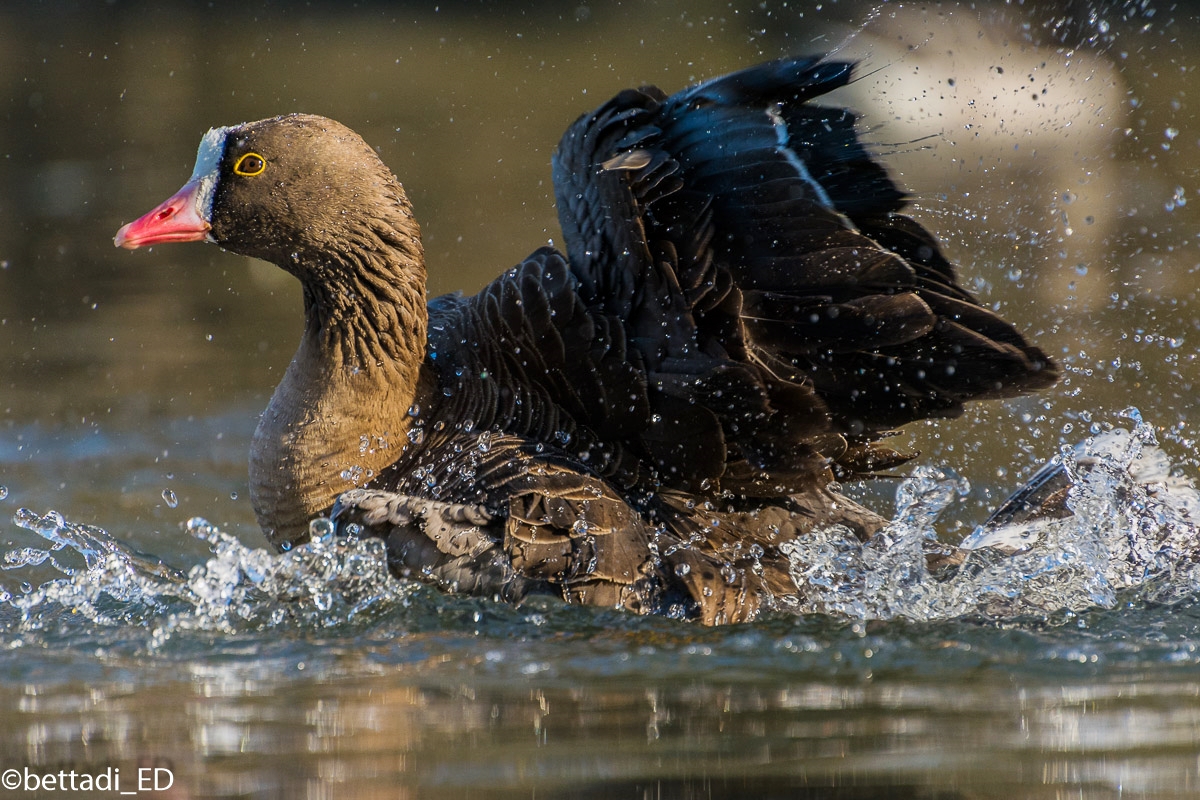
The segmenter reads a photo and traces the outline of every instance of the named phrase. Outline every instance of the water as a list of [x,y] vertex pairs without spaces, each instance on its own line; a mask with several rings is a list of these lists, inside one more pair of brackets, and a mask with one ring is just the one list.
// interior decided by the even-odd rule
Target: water
[[[1072,479],[1066,518],[980,528],[961,543],[962,564],[930,570],[926,554],[938,543],[937,521],[966,490],[964,482],[924,467],[898,485],[896,514],[891,523],[864,544],[838,525],[782,545],[799,591],[796,597],[776,597],[772,610],[792,615],[816,615],[860,623],[898,619],[927,622],[976,616],[998,621],[1145,604],[1173,605],[1190,599],[1200,585],[1199,494],[1191,480],[1174,474],[1146,422],[1131,430],[1110,429],[1063,453],[1062,463]],[[0,590],[11,631],[41,633],[61,625],[63,612],[84,628],[150,628],[149,638],[138,646],[154,653],[179,632],[262,633],[299,625],[300,629],[336,628],[401,608],[411,613],[415,597],[433,603],[435,615],[452,599],[425,590],[420,583],[390,578],[381,539],[336,536],[330,520],[318,519],[311,524],[311,542],[280,553],[248,546],[198,516],[185,522],[185,534],[205,544],[213,556],[185,571],[140,553],[102,529],[69,521],[56,510],[42,515],[22,507],[11,521],[49,543],[44,547],[21,547],[2,554],[0,568],[10,574]],[[36,568],[47,566],[64,576],[42,581]]]
[[[479,4],[240,7],[239,13],[174,4],[80,6],[65,18],[35,6],[0,16],[6,124],[0,127],[0,713],[0,782],[6,770],[120,772],[126,789],[142,769],[169,769],[174,782],[157,797],[433,797],[1186,798],[1200,793],[1200,623],[1195,556],[1197,253],[1194,55],[1200,48],[1185,8],[1148,3],[897,6],[647,1],[618,5]],[[618,89],[650,80],[670,89],[764,58],[834,48],[866,59],[863,78],[843,93],[900,181],[913,192],[913,214],[943,238],[967,285],[1061,359],[1066,379],[1038,397],[973,406],[963,418],[910,426],[901,443],[922,451],[917,471],[846,489],[895,520],[879,538],[863,546],[830,529],[794,545],[793,561],[807,592],[755,624],[716,629],[544,602],[512,608],[388,579],[374,544],[325,538],[283,554],[267,551],[246,499],[246,452],[253,425],[300,337],[300,293],[280,271],[199,246],[126,254],[110,247],[114,230],[180,186],[206,128],[293,110],[328,114],[360,130],[404,180],[423,225],[433,292],[475,288],[557,233],[548,178],[549,154],[565,124]],[[1071,521],[976,532],[988,512],[1053,457],[1080,476]],[[960,573],[929,573],[924,558],[936,539],[972,548]]]
[[[516,608],[442,595],[420,584],[389,578],[380,541],[337,539],[318,522],[313,542],[280,554],[247,546],[198,517],[186,522],[186,534],[205,544],[212,556],[185,571],[137,552],[102,529],[19,509],[12,522],[45,542],[5,553],[0,622],[8,632],[0,663],[7,695],[43,722],[0,735],[0,751],[41,764],[167,764],[183,785],[208,797],[236,791],[282,796],[342,789],[355,795],[396,780],[424,796],[574,791],[606,796],[665,790],[668,796],[735,793],[740,780],[781,792],[808,783],[853,781],[867,787],[986,785],[1000,798],[1015,790],[1073,785],[1183,797],[1195,783],[1200,655],[1195,488],[1171,475],[1147,425],[1104,433],[1063,456],[1078,480],[1069,501],[1074,517],[973,536],[971,555],[952,577],[928,574],[923,547],[963,489],[962,481],[923,471],[900,485],[894,522],[865,545],[829,529],[791,546],[807,603],[752,625],[718,630],[542,601]],[[321,756],[298,774],[254,759],[299,749]],[[155,703],[184,697],[184,714],[146,715]],[[61,576],[38,583],[37,568],[47,565]]]
[[936,521],[958,494],[966,494],[967,486],[933,468],[920,468],[898,488],[897,515],[889,527],[861,546],[847,530],[829,529],[786,545],[797,584],[808,599],[797,610],[862,618],[931,620],[976,614],[1001,617],[1115,606],[1122,597],[1169,603],[1190,597],[1197,587],[1197,523],[1200,519],[1200,499],[1191,480],[1172,474],[1168,458],[1155,445],[1153,428],[1142,422],[1131,431],[1113,428],[1065,451],[1060,462],[1073,479],[1067,503],[1073,513],[1067,518],[979,528],[959,545],[968,555],[950,577],[931,575],[925,560],[926,550],[938,542]]

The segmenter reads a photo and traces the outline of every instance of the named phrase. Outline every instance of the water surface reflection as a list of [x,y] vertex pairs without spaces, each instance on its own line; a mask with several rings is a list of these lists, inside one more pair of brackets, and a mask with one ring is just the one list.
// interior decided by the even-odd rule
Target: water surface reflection
[[445,668],[424,668],[402,679],[400,674],[305,677],[302,662],[256,673],[242,666],[182,668],[175,680],[148,687],[55,685],[6,688],[7,704],[40,721],[7,730],[0,747],[7,759],[33,765],[102,764],[168,764],[189,796],[354,797],[568,796],[603,797],[789,796],[808,797],[1059,797],[1069,788],[1092,797],[1140,796],[1187,797],[1197,789],[1194,732],[1200,722],[1196,682],[1141,682],[1134,688],[1081,680],[1058,686],[1015,687],[1006,679],[983,675],[949,693],[943,682],[896,676],[880,681],[806,679],[795,675],[750,682],[709,677],[614,682],[593,676],[586,684],[509,676],[503,681],[435,675]]

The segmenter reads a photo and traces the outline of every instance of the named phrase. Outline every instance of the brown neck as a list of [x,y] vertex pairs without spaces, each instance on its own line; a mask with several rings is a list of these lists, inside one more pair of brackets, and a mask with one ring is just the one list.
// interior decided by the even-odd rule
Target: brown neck
[[426,344],[425,271],[417,226],[407,213],[399,225],[383,227],[378,223],[342,248],[326,248],[324,257],[286,266],[303,280],[306,324],[302,342],[255,430],[250,461],[251,498],[259,523],[275,546],[307,540],[308,521],[327,510],[341,492],[367,483],[402,454]]

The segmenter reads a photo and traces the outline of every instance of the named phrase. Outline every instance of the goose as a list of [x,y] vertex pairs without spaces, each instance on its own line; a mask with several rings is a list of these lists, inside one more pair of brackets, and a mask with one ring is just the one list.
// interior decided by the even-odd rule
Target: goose
[[335,120],[299,113],[208,130],[201,140],[192,177],[176,194],[117,232],[114,244],[131,249],[172,242],[202,241],[275,264],[301,281],[305,319],[300,344],[256,429],[250,448],[250,496],[259,523],[271,545],[282,550],[308,540],[311,520],[330,516],[341,532],[384,539],[390,571],[453,591],[517,603],[532,595],[718,624],[747,621],[786,604],[798,591],[781,545],[822,526],[843,525],[865,541],[886,520],[840,493],[836,480],[886,471],[914,457],[887,446],[886,439],[907,422],[960,415],[969,401],[1012,397],[1052,386],[1059,370],[1046,354],[965,290],[933,234],[902,212],[907,199],[860,138],[853,112],[817,100],[852,79],[854,64],[817,56],[772,60],[668,95],[653,86],[625,90],[569,126],[551,160],[564,251],[542,246],[473,295],[453,294],[428,299],[420,229],[402,185],[363,138]]

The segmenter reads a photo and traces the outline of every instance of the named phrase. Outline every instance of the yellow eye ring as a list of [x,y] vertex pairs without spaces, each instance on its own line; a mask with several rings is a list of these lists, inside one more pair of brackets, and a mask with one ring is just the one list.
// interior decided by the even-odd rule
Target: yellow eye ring
[[257,153],[251,152],[247,152],[239,158],[234,167],[234,171],[236,174],[249,177],[258,175],[264,171],[266,166],[265,159]]

